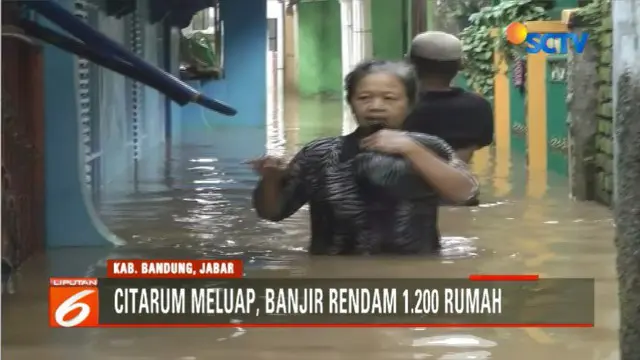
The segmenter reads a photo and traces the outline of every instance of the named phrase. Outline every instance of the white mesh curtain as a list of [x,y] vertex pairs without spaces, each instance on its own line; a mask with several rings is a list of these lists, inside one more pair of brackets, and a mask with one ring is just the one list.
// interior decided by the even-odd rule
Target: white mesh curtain
[[[103,67],[97,67],[98,71],[97,84],[98,97],[97,106],[99,110],[102,151],[102,166],[104,185],[109,184],[112,180],[121,176],[123,172],[130,168],[132,162],[131,158],[133,153],[132,144],[133,139],[130,126],[130,118],[129,114],[126,94],[128,79],[121,75]],[[126,44],[127,30],[124,25],[125,20],[107,16],[103,11],[98,11],[95,27],[99,31],[119,44]]]
[[[116,178],[120,178],[138,160],[158,152],[147,150],[151,147],[157,146],[164,141],[165,113],[164,95],[133,80],[83,59],[76,57],[76,82],[78,110],[78,121],[80,125],[79,141],[83,143],[84,178],[87,185],[96,195]],[[128,49],[141,58],[154,65],[162,64],[164,47],[162,39],[162,24],[148,24],[149,0],[137,0],[137,11],[120,18],[107,16],[101,8],[102,0],[73,0],[71,11],[78,17],[106,36]]]

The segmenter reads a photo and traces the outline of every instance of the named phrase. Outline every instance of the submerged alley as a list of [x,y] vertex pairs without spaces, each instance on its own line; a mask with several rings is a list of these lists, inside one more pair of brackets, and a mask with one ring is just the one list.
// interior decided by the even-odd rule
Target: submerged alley
[[[479,206],[440,206],[439,224],[442,248],[438,256],[309,256],[309,208],[305,206],[289,219],[276,223],[260,219],[253,210],[252,195],[258,179],[246,161],[267,154],[290,159],[306,144],[316,139],[349,134],[357,127],[351,110],[343,99],[343,77],[359,62],[370,57],[403,60],[413,35],[432,29],[458,34],[471,23],[449,16],[456,5],[415,0],[327,0],[282,2],[269,0],[169,1],[114,1],[50,0],[54,4],[121,47],[145,65],[129,73],[115,48],[88,54],[93,62],[47,42],[63,41],[32,24],[53,29],[38,9],[3,3],[3,257],[11,271],[3,274],[2,321],[2,353],[8,359],[130,359],[193,360],[217,358],[262,359],[530,359],[549,358],[615,360],[634,359],[633,345],[620,347],[620,302],[633,301],[638,289],[618,287],[618,275],[634,280],[615,262],[623,248],[625,263],[633,260],[634,208],[633,162],[638,152],[629,139],[638,134],[636,114],[629,109],[616,124],[612,89],[621,70],[611,70],[614,32],[609,1],[569,2],[544,9],[545,19],[531,19],[529,30],[586,31],[591,36],[584,54],[555,55],[531,54],[523,62],[501,62],[499,49],[490,60],[503,70],[490,78],[495,131],[493,144],[476,152],[469,167],[481,183]],[[49,327],[49,277],[105,277],[108,259],[242,259],[245,278],[322,278],[465,279],[471,274],[537,274],[541,278],[594,278],[595,326],[591,328],[276,328],[231,327],[227,328],[101,328],[69,329]],[[483,5],[500,12],[524,5],[512,0],[478,2],[461,10],[476,14]],[[455,84],[468,90],[475,85],[463,70]],[[633,339],[633,325],[623,324],[623,339]],[[526,68],[526,81],[520,82],[515,68]],[[622,0],[615,11],[633,14]],[[535,306],[522,306],[522,313],[535,313]],[[596,47],[593,26],[601,26]],[[614,152],[623,150],[627,158],[623,162]],[[158,73],[145,72],[144,66],[153,66]],[[617,60],[630,66],[631,59]]]

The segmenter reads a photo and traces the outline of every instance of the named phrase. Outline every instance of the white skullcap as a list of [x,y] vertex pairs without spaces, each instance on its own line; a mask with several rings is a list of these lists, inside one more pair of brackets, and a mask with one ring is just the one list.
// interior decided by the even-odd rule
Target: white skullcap
[[430,60],[441,61],[457,61],[462,59],[463,55],[461,40],[454,35],[438,31],[428,31],[417,35],[412,41],[410,53],[412,56]]

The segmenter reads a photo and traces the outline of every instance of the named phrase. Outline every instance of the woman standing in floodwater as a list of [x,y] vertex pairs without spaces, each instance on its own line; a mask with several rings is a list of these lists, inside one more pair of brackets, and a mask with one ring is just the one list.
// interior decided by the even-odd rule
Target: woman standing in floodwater
[[416,78],[411,68],[404,64],[385,61],[367,61],[357,66],[345,79],[346,97],[359,127],[349,135],[318,139],[304,146],[287,166],[278,158],[267,156],[250,162],[261,178],[253,197],[254,207],[261,218],[273,221],[280,221],[291,216],[308,202],[310,207],[312,237],[309,251],[313,254],[374,254],[378,253],[413,254],[434,252],[440,248],[440,235],[437,227],[438,208],[441,197],[457,203],[463,203],[477,195],[478,183],[467,167],[442,140],[427,135],[403,132],[399,130],[415,102],[417,94]]

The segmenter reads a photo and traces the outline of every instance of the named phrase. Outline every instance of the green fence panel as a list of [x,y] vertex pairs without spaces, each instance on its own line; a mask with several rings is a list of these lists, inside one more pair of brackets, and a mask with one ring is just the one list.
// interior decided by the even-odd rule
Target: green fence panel
[[511,66],[508,72],[509,86],[509,105],[511,136],[511,148],[518,153],[526,154],[527,150],[527,133],[526,110],[526,94],[525,89],[514,85],[513,78],[513,69]]
[[547,59],[546,73],[547,99],[547,126],[548,168],[553,171],[559,174],[568,176],[568,144],[567,107],[566,103],[567,87],[566,81],[567,75],[567,59],[566,55],[549,55]]

